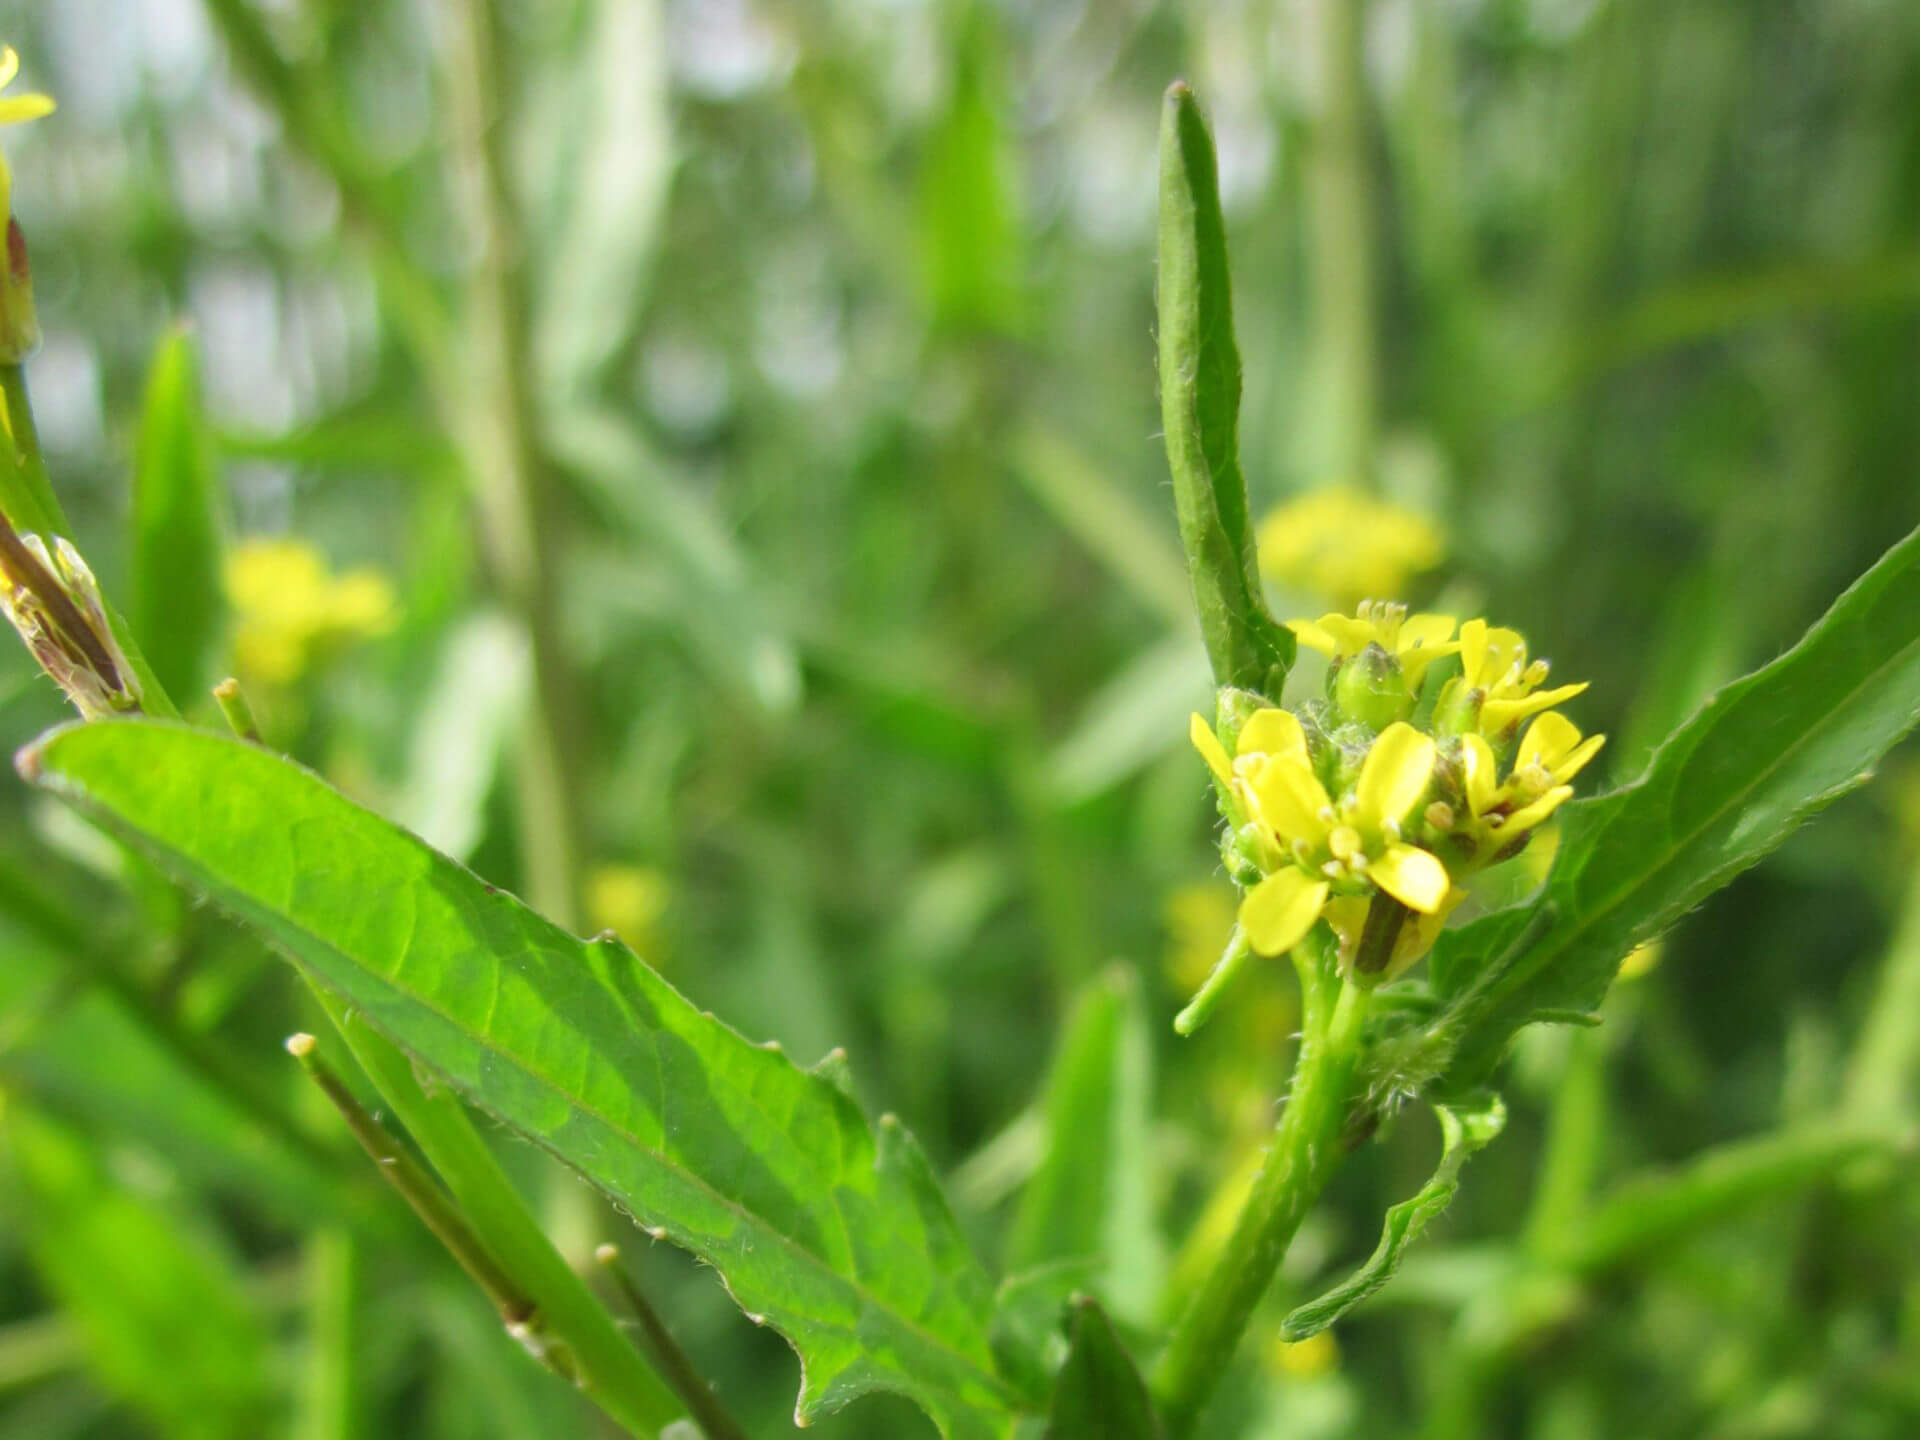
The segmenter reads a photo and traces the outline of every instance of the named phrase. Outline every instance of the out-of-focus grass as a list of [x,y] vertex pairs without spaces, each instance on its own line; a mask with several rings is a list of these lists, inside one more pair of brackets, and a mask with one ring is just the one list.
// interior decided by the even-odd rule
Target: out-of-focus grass
[[[505,150],[523,249],[543,503],[554,517],[557,639],[580,679],[573,750],[589,872],[642,874],[665,973],[701,1003],[805,1059],[843,1043],[863,1100],[899,1111],[976,1204],[963,1218],[990,1258],[1018,1249],[1023,1127],[1074,996],[1117,958],[1148,1010],[1158,1117],[1142,1147],[1159,1239],[1177,1250],[1211,1187],[1257,1143],[1286,1059],[1290,978],[1260,975],[1238,1014],[1176,1044],[1168,900],[1215,876],[1203,780],[1181,737],[1207,682],[1177,556],[1154,397],[1151,256],[1157,95],[1176,72],[1195,82],[1220,135],[1246,391],[1241,452],[1261,508],[1338,483],[1437,521],[1449,550],[1401,599],[1493,609],[1593,688],[1576,707],[1616,781],[1718,680],[1776,651],[1916,516],[1920,18],[1911,5],[1381,0],[1367,8],[1365,67],[1338,79],[1321,1],[1236,6],[559,3],[503,6]],[[512,718],[533,674],[474,523],[460,325],[471,302],[434,7],[9,1],[0,28],[61,111],[7,138],[48,341],[28,370],[61,496],[110,589],[136,561],[128,481],[148,364],[172,320],[191,324],[235,537],[299,536],[336,567],[386,576],[396,621],[256,696],[272,738],[509,886],[520,886]],[[1910,759],[1683,924],[1596,1035],[1534,1036],[1509,1071],[1513,1121],[1395,1291],[1310,1364],[1279,1351],[1222,1406],[1223,1435],[1902,1435],[1920,1425],[1920,1216],[1910,1175],[1866,1174],[1815,1200],[1785,1191],[1666,1246],[1588,1270],[1541,1263],[1555,1225],[1632,1173],[1846,1106],[1914,1110],[1920,1013],[1912,985]],[[284,1292],[313,1220],[358,1236],[357,1403],[335,1435],[586,1434],[578,1403],[523,1363],[291,1087],[277,1041],[311,1017],[291,984],[209,914],[193,909],[12,789],[0,897],[0,1089],[22,1128],[0,1164],[0,1431],[36,1436],[293,1433],[309,1330]],[[45,1259],[70,1230],[124,1242],[114,1216],[164,1245],[242,1344],[277,1358],[197,1419],[141,1373],[188,1381],[158,1289]],[[755,1433],[779,1433],[796,1388],[792,1358],[678,1255],[645,1254],[648,1286]],[[1362,1155],[1293,1256],[1272,1314],[1369,1239],[1430,1168],[1432,1141],[1415,1125]],[[0,739],[21,743],[60,711],[16,649],[0,647]],[[906,1406],[868,1400],[820,1427],[832,1436],[921,1434]],[[1313,613],[1338,599],[1283,580],[1279,609]],[[545,1160],[509,1145],[505,1161],[542,1194]],[[598,1239],[624,1222],[579,1210],[556,1217]],[[235,13],[273,48],[236,63]]]

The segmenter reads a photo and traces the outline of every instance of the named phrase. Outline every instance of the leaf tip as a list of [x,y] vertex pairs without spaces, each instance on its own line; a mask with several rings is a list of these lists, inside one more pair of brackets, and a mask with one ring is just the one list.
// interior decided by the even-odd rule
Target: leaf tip
[[288,1054],[299,1060],[305,1060],[313,1054],[317,1043],[316,1039],[312,1034],[305,1032],[296,1032],[285,1039],[284,1046]]
[[45,740],[38,740],[18,749],[14,758],[14,768],[22,780],[30,785],[36,785],[40,782],[45,766],[44,754]]

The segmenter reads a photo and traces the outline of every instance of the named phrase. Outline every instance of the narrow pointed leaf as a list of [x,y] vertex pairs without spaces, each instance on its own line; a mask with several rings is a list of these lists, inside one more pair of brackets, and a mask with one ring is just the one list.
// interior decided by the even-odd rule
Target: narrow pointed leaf
[[1388,1209],[1377,1249],[1356,1272],[1317,1299],[1293,1310],[1283,1319],[1282,1334],[1288,1342],[1297,1342],[1314,1336],[1384,1287],[1394,1276],[1407,1249],[1450,1204],[1458,1189],[1458,1175],[1466,1160],[1498,1136],[1505,1124],[1505,1108],[1495,1095],[1475,1110],[1434,1107],[1443,1129],[1443,1152],[1435,1173],[1415,1196]]
[[1295,654],[1294,635],[1273,621],[1261,591],[1247,489],[1236,449],[1242,370],[1234,334],[1226,242],[1213,143],[1189,86],[1176,81],[1165,94],[1161,126],[1158,303],[1159,364],[1163,420],[1178,517],[1197,609],[1217,683],[1276,695]]
[[212,669],[226,613],[222,587],[220,502],[207,427],[200,405],[194,345],[185,330],[175,330],[160,344],[150,369],[138,441],[133,493],[133,525],[128,620],[140,648],[165,691],[183,704],[190,703],[220,677]]
[[1800,823],[1868,779],[1883,754],[1920,721],[1920,530],[1894,545],[1786,654],[1722,689],[1657,749],[1641,778],[1619,791],[1566,805],[1560,854],[1541,898],[1442,936],[1433,958],[1433,984],[1444,1008],[1417,1037],[1384,1048],[1380,1085],[1440,1081],[1450,1093],[1473,1088],[1488,1077],[1515,1031],[1545,1014],[1594,1011],[1626,954],[1773,850]]
[[1010,1432],[1009,1391],[994,1369],[987,1336],[992,1295],[918,1149],[897,1122],[883,1121],[877,1139],[852,1101],[827,1078],[805,1072],[693,1007],[613,938],[582,943],[291,763],[253,746],[167,724],[125,720],[57,730],[21,757],[22,773],[156,858],[179,879],[237,915],[466,1096],[577,1168],[637,1219],[714,1264],[742,1309],[786,1335],[803,1361],[798,1419],[812,1419],[870,1390],[895,1390],[915,1400],[950,1438],[993,1440]]
[[1143,1380],[1104,1312],[1094,1300],[1083,1297],[1073,1302],[1070,1325],[1070,1351],[1057,1379],[1050,1421],[1043,1440],[1159,1440],[1163,1432],[1155,1416]]

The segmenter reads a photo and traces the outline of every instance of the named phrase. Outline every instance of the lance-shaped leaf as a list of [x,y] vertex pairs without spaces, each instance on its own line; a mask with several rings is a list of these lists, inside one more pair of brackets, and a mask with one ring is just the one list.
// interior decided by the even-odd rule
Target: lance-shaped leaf
[[1213,143],[1189,86],[1178,81],[1166,91],[1161,124],[1158,304],[1159,364],[1164,428],[1178,516],[1201,626],[1217,683],[1276,695],[1296,652],[1293,634],[1273,622],[1261,592],[1247,490],[1236,447],[1242,371],[1233,328],[1228,262]]
[[918,1146],[895,1120],[882,1119],[877,1139],[844,1091],[697,1010],[612,937],[582,943],[293,764],[256,747],[172,725],[130,720],[57,730],[21,756],[22,773],[154,857],[178,878],[241,918],[472,1100],[577,1168],[648,1228],[709,1260],[748,1315],[787,1336],[803,1362],[797,1419],[810,1420],[869,1390],[895,1390],[917,1401],[949,1438],[994,1440],[1011,1430],[1009,1391],[994,1369],[987,1337],[992,1288],[966,1247]]
[[1388,1209],[1376,1250],[1357,1271],[1317,1299],[1292,1310],[1283,1320],[1282,1335],[1289,1343],[1309,1339],[1384,1287],[1393,1277],[1406,1250],[1449,1205],[1457,1192],[1459,1172],[1467,1159],[1499,1135],[1507,1118],[1503,1103],[1496,1094],[1472,1109],[1435,1106],[1443,1131],[1443,1152],[1435,1173],[1415,1196]]
[[1072,1302],[1069,1326],[1070,1350],[1056,1382],[1050,1420],[1043,1440],[1158,1440],[1163,1433],[1152,1408],[1146,1386],[1107,1316],[1093,1299],[1081,1297]]
[[1433,956],[1433,985],[1444,1008],[1422,1031],[1384,1046],[1375,1079],[1382,1090],[1436,1081],[1454,1094],[1484,1082],[1515,1031],[1531,1020],[1588,1013],[1598,1005],[1625,955],[1767,854],[1810,815],[1867,780],[1882,755],[1920,721],[1920,530],[1900,541],[1844,594],[1790,651],[1719,691],[1658,748],[1641,778],[1619,791],[1566,806],[1560,854],[1540,901],[1500,912],[1442,938]]

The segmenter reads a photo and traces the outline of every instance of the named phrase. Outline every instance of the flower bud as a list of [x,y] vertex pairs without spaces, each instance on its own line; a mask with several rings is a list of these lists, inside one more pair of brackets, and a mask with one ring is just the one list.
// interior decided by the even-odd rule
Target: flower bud
[[5,262],[0,274],[0,364],[18,365],[39,345],[40,333],[34,301],[29,255],[24,237],[16,219],[7,217]]
[[1369,643],[1357,653],[1339,664],[1332,681],[1332,699],[1343,714],[1377,732],[1412,715],[1417,698],[1408,685],[1399,662],[1378,643]]
[[96,579],[76,549],[62,537],[56,537],[51,552],[39,535],[18,536],[0,520],[0,607],[48,675],[57,683],[86,719],[93,720],[140,709],[141,695],[138,682],[115,638]]

